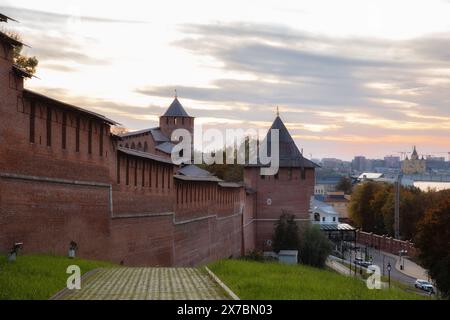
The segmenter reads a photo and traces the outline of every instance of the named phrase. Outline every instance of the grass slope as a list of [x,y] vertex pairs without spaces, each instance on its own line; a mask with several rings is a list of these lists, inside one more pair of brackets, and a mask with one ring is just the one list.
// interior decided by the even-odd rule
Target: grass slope
[[211,270],[242,299],[275,299],[279,300],[324,299],[347,299],[351,300],[392,299],[404,300],[409,299],[424,299],[419,295],[403,291],[397,288],[381,290],[369,290],[363,281],[350,277],[341,275],[333,271],[319,269],[302,265],[286,265],[275,263],[265,263],[241,260],[220,260],[209,265]]
[[47,299],[65,287],[68,275],[65,271],[69,265],[79,265],[82,274],[96,268],[113,266],[113,264],[106,262],[94,261],[79,259],[70,259],[66,257],[47,255],[30,255],[18,256],[17,261],[12,263],[7,262],[6,254],[0,255],[0,300],[19,300],[23,299],[30,300],[32,299],[37,300]]

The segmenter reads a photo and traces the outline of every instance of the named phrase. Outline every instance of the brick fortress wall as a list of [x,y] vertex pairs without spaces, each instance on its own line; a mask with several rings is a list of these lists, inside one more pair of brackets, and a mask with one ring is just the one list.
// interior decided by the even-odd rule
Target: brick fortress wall
[[382,235],[377,235],[373,233],[369,233],[361,231],[357,231],[356,235],[356,239],[357,243],[369,246],[398,256],[400,250],[407,250],[407,256],[416,257],[418,253],[412,242],[395,239],[394,238]]
[[15,242],[24,242],[24,253],[41,252],[66,255],[71,239],[79,244],[78,255],[82,257],[109,260],[128,265],[195,265],[223,257],[240,256],[242,248],[242,209],[243,197],[242,188],[226,188],[193,182],[188,185],[174,180],[173,173],[178,169],[174,165],[127,155],[118,150],[116,138],[110,135],[110,125],[97,117],[23,89],[23,77],[13,72],[10,46],[2,41],[0,50],[0,252],[7,252]]
[[250,234],[254,232],[254,246],[260,250],[267,251],[271,251],[271,246],[267,244],[267,239],[271,241],[275,223],[283,213],[293,214],[299,223],[309,221],[309,199],[313,195],[315,182],[314,169],[304,169],[302,174],[302,168],[280,168],[277,176],[264,176],[260,175],[259,168],[247,168],[245,171],[245,184],[258,192],[247,196],[247,208],[254,207],[254,212],[252,216],[246,215],[247,224],[250,219],[255,226],[255,230],[247,232]]

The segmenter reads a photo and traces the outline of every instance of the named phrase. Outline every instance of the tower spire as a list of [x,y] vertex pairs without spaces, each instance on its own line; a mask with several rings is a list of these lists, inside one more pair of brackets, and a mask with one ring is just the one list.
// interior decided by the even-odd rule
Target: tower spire
[[276,109],[276,114],[278,118],[279,116],[279,106],[277,106]]
[[174,89],[174,97],[176,100],[178,96],[177,93],[177,89]]

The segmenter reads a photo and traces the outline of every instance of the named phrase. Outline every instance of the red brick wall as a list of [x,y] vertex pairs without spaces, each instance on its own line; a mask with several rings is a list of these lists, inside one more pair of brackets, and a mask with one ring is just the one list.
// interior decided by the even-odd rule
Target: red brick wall
[[236,256],[241,255],[241,215],[224,217],[208,216],[195,221],[174,216],[177,223],[173,224],[174,214],[132,214],[116,213],[114,218],[110,220],[109,201],[109,188],[100,187],[80,186],[5,178],[1,178],[0,182],[2,215],[0,217],[0,243],[2,251],[6,251],[14,242],[25,242],[24,252],[44,252],[66,255],[70,240],[75,240],[79,245],[79,255],[83,257],[110,260],[128,265],[158,265],[162,266],[179,265],[195,265],[223,257]]
[[394,238],[361,231],[357,231],[356,235],[358,243],[376,248],[393,254],[398,255],[400,250],[404,250],[408,251],[407,255],[413,257],[417,255],[417,250],[412,242],[399,240]]
[[24,180],[0,177],[1,204],[0,225],[0,251],[8,251],[14,242],[24,242],[24,252],[45,252],[66,255],[68,250],[69,242],[74,239],[79,245],[79,254],[84,257],[106,259],[108,255],[109,212],[108,203],[109,189],[104,187],[84,186]]
[[[50,105],[24,98],[23,108],[18,108],[17,97],[23,94],[17,90],[15,95],[10,95],[5,105],[2,105],[2,116],[1,125],[4,130],[2,135],[6,142],[2,146],[2,171],[31,175],[90,181],[109,182],[109,171],[110,163],[109,158],[113,152],[109,134],[109,127],[100,122],[81,117],[80,140],[80,152],[75,150],[75,126],[77,114],[72,112],[67,112],[66,139],[66,149],[62,148],[62,110]],[[30,142],[30,110],[33,101],[35,107],[34,130],[34,143]],[[51,124],[51,145],[47,146],[47,107],[52,111]],[[88,121],[92,121],[92,153],[88,153]],[[103,152],[101,157],[99,151],[99,143],[100,126],[103,126]]]
[[[110,260],[130,265],[193,265],[210,261],[217,258],[241,255],[242,238],[252,239],[252,228],[246,227],[243,233],[241,209],[244,199],[242,188],[224,188],[212,183],[199,182],[184,184],[194,196],[183,203],[177,202],[178,186],[172,176],[176,168],[171,165],[127,155],[116,150],[117,141],[110,136],[110,128],[100,120],[56,104],[29,97],[24,98],[20,78],[13,78],[16,87],[10,87],[12,65],[9,56],[5,60],[3,51],[0,64],[0,251],[5,252],[17,241],[24,242],[24,253],[39,252],[66,254],[71,239],[79,244],[78,256]],[[34,123],[34,142],[30,142],[30,115],[33,103],[35,112]],[[51,145],[47,146],[48,110],[51,110]],[[66,115],[66,147],[63,149],[63,110]],[[79,151],[76,150],[77,117],[80,117]],[[103,138],[103,151],[100,155],[100,134]],[[250,248],[253,242],[248,240],[246,246]],[[208,199],[207,190],[213,191]],[[89,135],[91,139],[91,147],[89,151]],[[152,178],[150,183],[150,166]],[[128,184],[126,180],[128,169]]]
[[141,265],[164,266],[169,266],[173,265],[174,256],[173,247],[174,243],[173,238],[173,231],[172,214],[165,216],[159,216],[120,218],[115,218],[111,220],[111,240],[109,244],[111,249],[110,259],[118,263],[122,262],[126,265]]
[[[277,179],[275,176],[260,176],[258,168],[247,168],[245,171],[245,184],[258,192],[254,195],[255,199],[254,220],[256,224],[256,233],[255,246],[261,250],[270,250],[265,241],[272,239],[274,224],[283,212],[295,215],[296,219],[299,221],[309,220],[309,205],[310,197],[313,195],[315,182],[314,169],[306,169],[303,179],[300,168],[280,168]],[[271,198],[271,205],[266,201]]]
[[[140,134],[133,136],[127,136],[123,137],[121,142],[120,140],[119,144],[120,146],[129,148],[141,151],[147,152],[155,154],[157,150],[155,148],[156,144],[151,133],[149,132],[145,132],[147,133]],[[148,149],[145,151],[145,145]],[[166,153],[164,156],[169,157]],[[134,149],[133,146],[133,142],[134,144]]]
[[[182,117],[166,117],[162,116],[159,121],[160,125],[161,132],[167,137],[171,140],[171,135],[174,130],[179,129],[184,129],[188,130],[192,135],[194,128],[194,118]],[[184,118],[184,122],[183,124],[183,120]]]
[[129,265],[190,266],[198,265],[229,256],[240,257],[241,251],[240,216],[232,216],[226,219],[216,219],[216,217],[207,217],[197,220],[189,220],[179,221],[174,225],[172,215],[161,215],[161,216],[118,218],[112,219],[111,231],[112,237],[111,246],[115,248],[111,254],[111,260]]
[[251,191],[250,193],[245,195],[245,203],[243,219],[244,237],[244,252],[247,253],[255,248],[256,233],[255,230],[256,223],[255,222],[255,212],[256,194]]

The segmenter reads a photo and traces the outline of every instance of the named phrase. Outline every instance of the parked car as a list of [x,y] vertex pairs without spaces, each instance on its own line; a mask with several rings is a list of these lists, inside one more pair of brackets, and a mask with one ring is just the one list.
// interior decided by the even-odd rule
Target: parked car
[[429,293],[434,293],[434,289],[433,285],[429,282],[425,280],[419,279],[418,278],[415,282],[415,287],[424,291],[425,291]]
[[366,268],[370,266],[371,264],[372,266],[372,261],[362,261],[361,260],[360,265]]
[[366,268],[371,265],[372,265],[372,262],[370,261],[366,261],[361,258],[356,258],[355,257],[354,264],[359,265]]

